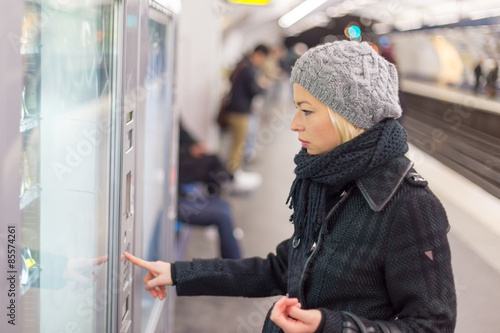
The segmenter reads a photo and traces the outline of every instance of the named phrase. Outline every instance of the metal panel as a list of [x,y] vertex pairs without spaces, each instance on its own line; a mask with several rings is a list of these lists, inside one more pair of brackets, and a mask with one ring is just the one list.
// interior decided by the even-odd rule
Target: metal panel
[[[175,242],[176,193],[177,143],[177,124],[173,104],[173,87],[175,44],[175,26],[173,13],[156,3],[142,1],[140,13],[140,34],[139,39],[140,59],[138,83],[137,116],[137,129],[138,137],[136,155],[137,193],[137,217],[142,222],[136,225],[134,234],[135,240],[135,254],[146,259],[170,261],[174,260]],[[136,268],[134,272],[134,285],[133,322],[134,332],[173,332],[173,322],[174,293],[170,291],[166,300],[160,302],[144,291],[142,279],[143,270]]]
[[[110,317],[108,322],[107,331],[109,333],[119,332],[118,328],[119,322],[119,301],[121,274],[121,249],[120,245],[121,241],[121,227],[120,229],[122,206],[121,208],[122,197],[121,196],[122,176],[121,172],[114,172],[112,175],[111,202],[113,203],[110,212],[110,244],[109,267],[112,277],[108,282],[108,290],[113,291],[108,293],[108,302],[110,309]],[[122,139],[123,127],[122,123],[123,107],[122,79],[123,75],[121,64],[123,63],[123,39],[118,36],[123,36],[124,27],[122,22],[124,21],[123,5],[120,1],[114,1],[114,29],[113,34],[114,38],[113,49],[116,56],[113,68],[113,94],[115,98],[114,112],[112,116],[111,122],[113,130],[111,149],[111,166],[112,170],[121,170],[122,160]]]
[[132,291],[132,264],[121,257],[124,251],[132,252],[134,247],[133,240],[135,217],[135,200],[136,174],[135,170],[136,142],[137,131],[136,127],[137,103],[137,80],[138,58],[138,12],[139,4],[138,0],[129,0],[124,3],[125,7],[124,18],[123,79],[123,101],[121,121],[123,126],[122,141],[122,170],[121,175],[122,179],[121,196],[120,241],[119,245],[120,253],[118,312],[118,333],[132,333],[132,305],[134,301]]
[[[178,161],[179,125],[180,111],[176,103],[176,87],[175,80],[176,74],[177,37],[177,22],[178,16],[174,14],[171,17],[169,24],[169,35],[168,64],[169,71],[168,76],[168,81],[169,99],[168,104],[170,107],[170,117],[169,122],[172,129],[169,134],[167,164],[168,168],[167,195],[167,199],[166,208],[169,213],[167,219],[169,227],[166,237],[166,242],[171,245],[166,249],[166,257],[168,261],[174,262],[177,258],[176,247],[176,238],[177,204],[177,193],[178,187],[177,183],[178,171]],[[161,316],[163,319],[160,326],[156,332],[174,332],[174,309],[175,299],[173,289],[170,296],[167,300],[168,304],[163,310]]]
[[[147,61],[148,51],[147,47],[148,25],[148,5],[146,1],[140,1],[138,19],[139,24],[138,39],[138,75],[137,79],[138,83],[137,91],[144,90],[142,82],[144,82],[147,74]],[[143,283],[142,278],[143,270],[134,267],[133,272],[133,297],[135,301],[132,305],[133,323],[133,332],[141,332],[142,315],[141,294],[143,291]],[[144,120],[145,98],[138,98],[137,103],[136,121],[137,125],[136,151],[141,151],[144,144],[145,129],[143,128]],[[136,188],[136,213],[139,217],[143,216],[143,206],[140,199],[143,197],[143,191],[144,185],[140,178],[143,173],[144,160],[138,156],[136,163],[136,173],[139,179]],[[142,258],[145,256],[142,250],[143,246],[143,223],[137,223],[134,230],[134,255]],[[145,94],[138,94],[142,96]]]
[[2,186],[0,193],[0,210],[2,214],[0,221],[0,303],[2,310],[2,318],[0,322],[0,332],[9,332],[16,333],[20,332],[22,319],[20,291],[17,280],[21,267],[20,259],[21,241],[21,213],[19,209],[19,186],[21,182],[20,167],[22,147],[22,138],[19,132],[19,110],[21,110],[21,83],[22,75],[21,56],[19,52],[19,39],[21,35],[21,23],[23,12],[23,3],[18,1],[12,3],[4,1],[0,3],[0,36],[2,53],[0,51],[0,71],[2,75],[0,87],[0,99],[2,103],[2,120],[0,124],[0,156],[2,156],[2,163],[0,163],[0,182]]

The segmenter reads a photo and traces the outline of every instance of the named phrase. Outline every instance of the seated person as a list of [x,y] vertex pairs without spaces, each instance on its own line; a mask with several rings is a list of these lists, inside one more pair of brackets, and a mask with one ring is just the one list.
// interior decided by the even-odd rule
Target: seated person
[[260,186],[262,181],[261,177],[249,172],[233,174],[224,166],[216,155],[211,155],[207,153],[207,148],[203,143],[196,141],[186,130],[180,122],[179,145],[179,184],[186,184],[196,182],[202,182],[206,184],[208,192],[212,194],[219,194],[222,188],[228,189],[233,194],[248,192],[253,190]]
[[[179,188],[178,219],[182,222],[194,225],[216,225],[220,236],[220,249],[222,258],[236,259],[241,258],[241,253],[233,232],[233,224],[230,209],[226,201],[219,197],[221,188],[229,184],[234,184],[235,180],[231,173],[226,169],[215,155],[208,155],[206,148],[203,144],[196,142],[180,123],[179,152]],[[251,189],[247,184],[246,188]]]

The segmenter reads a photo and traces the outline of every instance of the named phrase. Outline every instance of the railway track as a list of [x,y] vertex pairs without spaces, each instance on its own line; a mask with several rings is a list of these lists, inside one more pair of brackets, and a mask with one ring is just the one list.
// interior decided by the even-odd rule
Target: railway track
[[437,159],[495,196],[500,198],[500,115],[481,110],[467,108],[463,106],[449,103],[404,92],[405,108],[405,114],[401,121],[408,133],[408,140],[420,149]]

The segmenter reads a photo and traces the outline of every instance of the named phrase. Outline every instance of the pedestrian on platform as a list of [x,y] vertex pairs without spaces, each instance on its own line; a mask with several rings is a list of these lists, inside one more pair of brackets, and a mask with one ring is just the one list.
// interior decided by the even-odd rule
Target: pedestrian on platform
[[474,90],[474,94],[478,95],[480,86],[482,74],[482,59],[479,59],[478,63],[477,64],[474,69],[475,81]]
[[496,93],[497,87],[496,87],[498,76],[498,64],[495,60],[495,64],[492,67],[487,75],[486,80],[486,89],[487,97],[492,98],[496,97]]
[[456,299],[447,234],[449,226],[444,208],[427,186],[427,182],[412,168],[413,163],[404,156],[408,149],[406,133],[397,120],[402,115],[398,97],[398,79],[395,67],[381,57],[366,42],[338,41],[317,46],[306,52],[296,63],[291,74],[296,112],[290,128],[297,133],[303,149],[295,156],[296,177],[291,187],[289,198],[294,233],[265,258],[197,260],[190,262],[147,262],[126,253],[128,259],[149,271],[145,277],[146,289],[161,300],[167,296],[165,286],[176,285],[177,295],[209,295],[259,297],[283,295],[271,308],[263,326],[263,332],[327,332],[331,333],[360,332],[403,332],[407,333],[438,332],[453,332],[456,320]]
[[254,51],[249,56],[245,56],[237,65],[230,78],[232,84],[230,100],[227,106],[227,116],[232,140],[228,164],[230,171],[237,177],[244,178],[257,179],[261,182],[261,175],[256,173],[243,170],[244,158],[244,154],[246,147],[246,141],[249,125],[249,120],[252,114],[252,102],[255,96],[264,92],[267,81],[257,80],[257,72],[265,62],[269,52],[267,46],[261,44],[255,47]]

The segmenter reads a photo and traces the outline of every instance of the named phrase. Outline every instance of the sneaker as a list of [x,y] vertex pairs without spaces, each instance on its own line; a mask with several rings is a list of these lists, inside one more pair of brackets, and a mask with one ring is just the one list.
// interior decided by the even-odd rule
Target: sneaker
[[234,178],[230,185],[230,191],[233,193],[242,193],[249,192],[256,189],[261,185],[262,181],[262,177],[260,174],[252,172],[246,172],[242,170],[237,170],[234,174]]
[[235,238],[235,239],[239,240],[243,239],[244,235],[244,231],[241,228],[237,227],[233,229],[233,235]]

